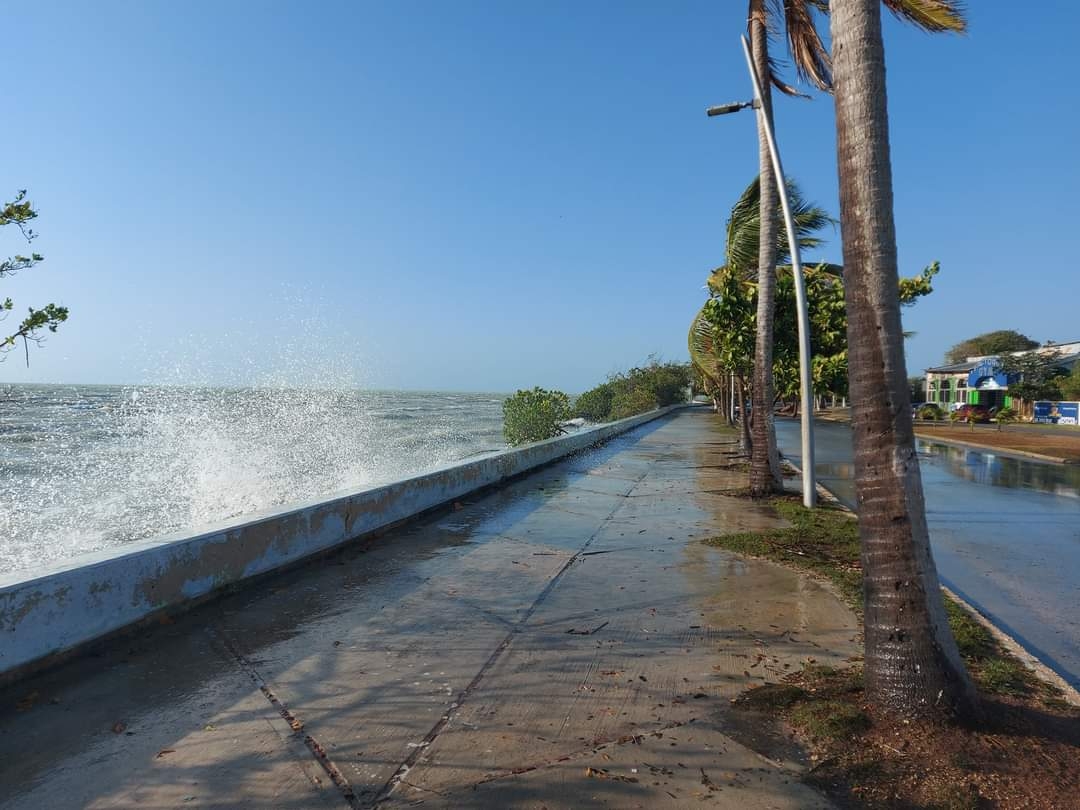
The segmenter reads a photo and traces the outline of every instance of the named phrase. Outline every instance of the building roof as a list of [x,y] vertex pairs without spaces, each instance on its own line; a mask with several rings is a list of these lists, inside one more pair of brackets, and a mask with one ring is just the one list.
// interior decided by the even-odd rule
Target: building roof
[[970,372],[978,363],[978,361],[966,361],[938,367],[928,368],[924,371],[928,373],[937,373],[941,374],[956,373],[963,373]]

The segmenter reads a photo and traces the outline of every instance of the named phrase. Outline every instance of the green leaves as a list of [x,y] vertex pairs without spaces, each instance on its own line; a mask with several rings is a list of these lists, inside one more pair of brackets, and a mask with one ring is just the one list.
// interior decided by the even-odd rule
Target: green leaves
[[570,408],[569,397],[563,392],[536,387],[531,390],[520,390],[503,402],[504,424],[504,436],[509,444],[518,445],[552,438],[562,433],[561,423],[570,418]]
[[[728,373],[747,379],[751,376],[755,354],[760,183],[757,178],[745,190],[734,205],[727,226],[726,264],[712,272],[706,282],[710,296],[693,320],[688,334],[688,346],[693,367],[717,388]],[[825,262],[803,267],[810,323],[811,361],[815,393],[845,395],[847,391],[847,323],[842,267]],[[798,344],[794,286],[791,265],[777,267],[773,376],[776,390],[781,397],[794,397],[798,391]],[[788,186],[800,249],[814,249],[824,242],[816,234],[836,222],[822,209],[806,199],[793,181]],[[901,303],[909,305],[933,291],[932,281],[940,271],[940,264],[934,261],[918,275],[900,279],[898,293]],[[778,229],[778,263],[790,262],[790,251],[785,229]]]
[[1058,400],[1062,395],[1060,382],[1069,376],[1068,370],[1062,366],[1062,353],[1053,351],[1030,351],[1022,354],[1004,354],[999,356],[998,363],[1000,370],[1009,376],[1009,394],[1028,402],[1041,399]]
[[[68,319],[68,308],[49,303],[42,309],[29,308],[28,314],[13,333],[0,337],[0,361],[3,354],[15,347],[17,341],[21,339],[27,351],[29,342],[42,342],[41,330],[56,332],[58,325]],[[26,200],[26,190],[19,190],[12,201],[5,204],[0,211],[0,227],[14,224],[29,243],[36,235],[27,224],[38,216],[30,202]],[[17,254],[0,261],[0,279],[30,268],[43,260],[43,256],[35,252],[27,256]],[[14,302],[9,298],[5,298],[0,304],[0,320],[14,308]],[[30,359],[27,352],[27,364]]]
[[954,345],[945,355],[945,363],[950,364],[964,361],[967,357],[995,355],[1038,348],[1038,342],[1014,330],[998,330],[981,334]]
[[927,295],[933,291],[932,280],[940,271],[940,262],[935,261],[924,269],[920,275],[913,277],[899,279],[899,294],[901,306],[908,306],[914,303],[917,298]]
[[[747,276],[756,275],[758,260],[760,221],[760,176],[749,184],[735,204],[726,226],[725,266]],[[795,223],[796,235],[801,250],[812,250],[820,246],[824,240],[814,235],[829,225],[835,226],[835,220],[823,209],[806,199],[798,185],[789,179],[787,183],[788,194]],[[791,251],[785,228],[776,228],[777,264],[789,263]]]
[[0,211],[0,227],[13,224],[17,225],[28,240],[34,238],[34,233],[25,226],[38,216],[31,203],[25,199],[28,192],[24,189],[18,191],[14,200],[5,204]]
[[686,363],[662,362],[657,357],[650,357],[648,364],[633,368],[626,372],[612,374],[606,382],[580,395],[574,403],[573,411],[574,415],[598,422],[614,420],[685,401],[686,389],[691,383],[691,369]]

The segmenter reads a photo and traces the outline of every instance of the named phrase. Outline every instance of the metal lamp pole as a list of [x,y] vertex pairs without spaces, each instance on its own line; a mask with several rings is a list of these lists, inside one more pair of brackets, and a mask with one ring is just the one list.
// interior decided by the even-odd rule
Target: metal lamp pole
[[774,136],[772,123],[762,103],[762,87],[754,65],[747,39],[744,35],[741,40],[754,90],[754,100],[712,107],[707,110],[707,116],[729,114],[751,107],[757,110],[760,127],[764,130],[775,175],[791,253],[796,300],[800,365],[803,505],[812,509],[816,504],[813,429],[813,402],[809,324],[805,285],[798,241],[784,174]]

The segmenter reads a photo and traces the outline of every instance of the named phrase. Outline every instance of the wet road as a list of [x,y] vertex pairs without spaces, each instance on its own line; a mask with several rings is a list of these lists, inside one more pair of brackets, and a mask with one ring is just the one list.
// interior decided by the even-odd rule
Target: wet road
[[[1080,466],[1041,463],[919,439],[918,447],[934,554],[942,581],[980,610],[1033,654],[1074,686],[1080,686]],[[817,480],[849,507],[855,507],[850,426],[845,424],[817,422],[815,430]],[[777,436],[782,452],[801,467],[798,422],[786,419],[777,419]]]

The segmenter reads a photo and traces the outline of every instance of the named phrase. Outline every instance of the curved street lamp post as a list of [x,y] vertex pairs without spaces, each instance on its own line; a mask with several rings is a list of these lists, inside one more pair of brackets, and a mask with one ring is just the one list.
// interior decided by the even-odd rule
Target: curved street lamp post
[[754,100],[710,107],[706,112],[709,117],[733,113],[749,108],[757,109],[759,126],[764,130],[775,175],[791,253],[796,300],[800,363],[801,415],[801,432],[803,503],[808,509],[816,506],[813,430],[813,400],[808,312],[804,279],[799,246],[784,175],[774,136],[772,123],[762,104],[762,87],[753,62],[748,41],[744,35],[741,40],[754,90]]

